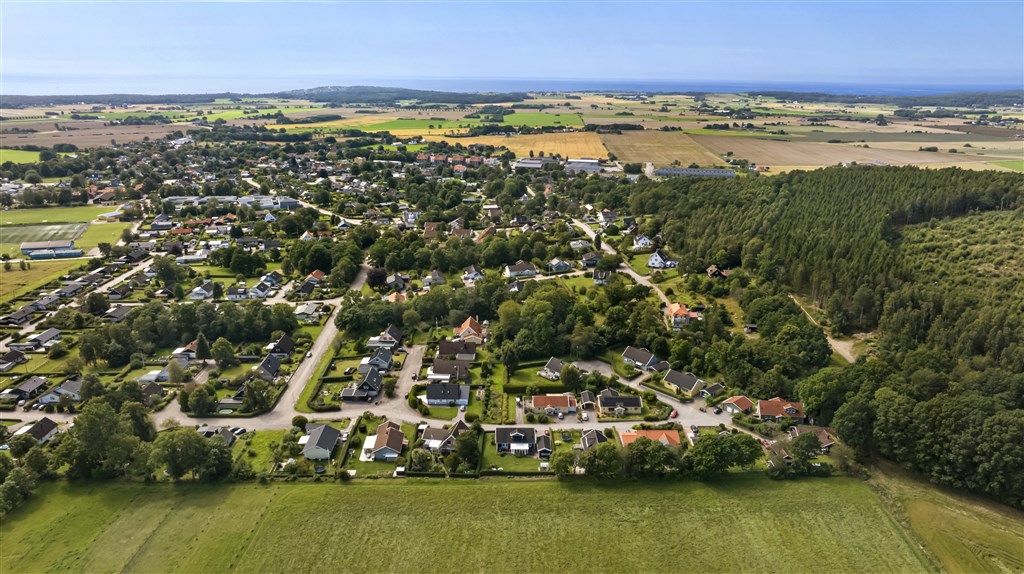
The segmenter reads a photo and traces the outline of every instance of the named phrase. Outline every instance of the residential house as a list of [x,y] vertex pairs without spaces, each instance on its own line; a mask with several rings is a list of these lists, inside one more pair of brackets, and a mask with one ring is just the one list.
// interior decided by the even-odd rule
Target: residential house
[[583,266],[588,267],[595,267],[599,262],[601,258],[600,254],[596,252],[589,252],[581,255],[581,262]]
[[227,427],[214,427],[205,424],[197,428],[197,433],[208,439],[215,437],[220,437],[227,446],[232,447],[237,438]]
[[619,432],[623,448],[641,438],[646,438],[653,441],[658,442],[668,447],[678,448],[681,443],[679,431],[670,429],[660,429],[656,430],[631,430]]
[[700,313],[696,311],[692,311],[685,305],[677,303],[671,303],[668,311],[673,330],[679,330],[689,325],[691,321],[701,319]]
[[719,278],[723,279],[728,277],[732,271],[720,268],[716,265],[711,265],[706,269],[706,273],[709,278],[715,279]]
[[364,357],[361,361],[358,367],[359,374],[365,374],[372,369],[376,369],[382,372],[386,372],[391,368],[392,360],[392,353],[390,349],[385,347],[377,347],[370,357]]
[[673,389],[679,395],[692,398],[704,385],[704,381],[691,372],[682,372],[671,369],[664,375],[663,382],[668,386]]
[[522,455],[532,455],[536,450],[536,433],[533,428],[525,427],[499,427],[495,429],[494,441],[495,439],[496,450],[500,453],[504,452]]
[[83,380],[76,377],[76,379],[70,379],[39,397],[39,402],[46,404],[58,403],[63,396],[74,402],[81,401],[81,391]]
[[515,264],[505,266],[504,275],[507,279],[508,278],[535,276],[540,272],[537,269],[532,263],[519,260]]
[[589,450],[609,440],[601,430],[597,429],[587,429],[582,432],[581,439],[581,447],[584,451]]
[[305,322],[314,320],[319,317],[320,314],[321,304],[317,302],[312,302],[303,304],[297,306],[294,314],[297,320]]
[[595,270],[593,273],[593,283],[598,286],[606,285],[610,275],[610,271],[600,270]]
[[421,436],[423,442],[423,446],[426,450],[444,455],[450,454],[454,450],[455,440],[462,434],[471,429],[463,420],[459,420],[448,428],[442,428],[428,427],[423,430]]
[[621,395],[613,389],[608,388],[598,393],[597,400],[597,408],[599,415],[607,417],[612,416],[619,417],[631,415],[638,415],[642,413],[643,405],[641,397],[628,395]]
[[746,396],[739,395],[730,397],[718,405],[727,413],[731,415],[739,413],[749,413],[754,406],[754,403]]
[[45,444],[50,441],[57,432],[58,424],[47,417],[44,417],[32,424],[27,424],[14,433],[15,436],[24,435],[31,436],[39,444]]
[[2,355],[0,358],[0,373],[7,372],[9,371],[19,364],[28,362],[28,359],[23,352],[16,350],[10,350]]
[[230,301],[246,300],[250,298],[249,293],[249,289],[244,285],[235,285],[227,289],[226,295],[226,299]]
[[155,382],[151,382],[143,385],[141,390],[146,403],[149,404],[153,404],[159,401],[166,393],[166,389],[158,383]]
[[549,270],[553,272],[559,273],[568,271],[572,269],[572,264],[560,258],[554,258],[549,261]]
[[104,313],[104,318],[114,323],[119,323],[124,320],[132,309],[132,307],[124,305],[117,305],[110,308]]
[[173,350],[171,356],[174,359],[183,359],[187,361],[196,360],[197,340],[193,340],[188,344],[182,347],[179,347]]
[[108,293],[108,299],[113,301],[125,299],[130,296],[132,292],[132,286],[128,283],[124,283],[110,289]]
[[476,350],[477,344],[469,341],[461,340],[453,340],[443,339],[438,342],[435,358],[444,359],[450,359],[471,362],[476,360]]
[[555,357],[550,357],[546,364],[544,366],[537,374],[542,377],[553,381],[559,379],[563,368],[563,362]]
[[652,241],[648,236],[644,235],[639,235],[634,238],[632,246],[633,251],[640,251],[644,250],[651,249],[654,245]]
[[261,379],[268,381],[274,380],[280,373],[281,368],[279,359],[275,356],[269,353],[257,366],[253,367],[254,374]]
[[758,400],[757,405],[757,416],[764,421],[777,421],[787,418],[802,422],[805,418],[803,402],[787,401],[777,397],[767,400]]
[[538,456],[542,459],[548,459],[553,452],[551,437],[547,434],[539,434],[536,439],[536,451]]
[[48,380],[44,377],[38,376],[34,376],[23,381],[13,388],[7,390],[0,394],[0,398],[11,400],[27,400],[35,397],[42,393],[46,386]]
[[707,386],[700,391],[700,395],[705,398],[713,398],[718,396],[724,392],[725,387],[719,383],[714,383]]
[[591,244],[589,241],[582,239],[578,239],[570,242],[570,247],[573,251],[578,253],[591,248]]
[[465,406],[469,404],[470,386],[444,382],[428,384],[426,387],[426,394],[425,399],[427,404],[433,406]]
[[12,350],[16,350],[26,352],[30,352],[48,348],[52,346],[61,339],[61,331],[55,328],[51,328],[39,333],[32,334],[22,341],[9,343],[8,348]]
[[214,296],[213,280],[205,280],[203,283],[192,289],[188,296],[189,299],[195,301],[208,299]]
[[579,404],[583,409],[588,410],[593,410],[597,404],[597,400],[596,396],[592,391],[588,390],[581,391]]
[[628,346],[621,355],[625,364],[633,366],[638,369],[644,371],[652,370],[653,367],[658,361],[654,354],[645,348],[639,348]]
[[551,394],[549,395],[535,395],[526,399],[525,410],[536,413],[542,413],[550,415],[564,414],[571,414],[577,412],[577,402],[575,397],[570,394]]
[[313,295],[316,285],[313,283],[308,281],[304,281],[301,285],[295,288],[292,293],[296,296],[301,297],[309,297]]
[[373,460],[393,462],[401,453],[406,443],[405,436],[399,424],[389,420],[379,426],[375,435],[367,437],[364,447],[364,453]]
[[457,380],[469,381],[470,377],[470,371],[471,365],[468,361],[463,361],[444,359],[435,359],[428,368],[427,373],[427,377],[429,381],[438,382],[449,382]]
[[814,454],[829,454],[831,447],[835,445],[837,441],[835,433],[832,428],[806,425],[798,425],[791,427],[788,431],[790,435],[794,439],[803,434],[811,433],[817,435],[820,445],[819,452]]
[[674,268],[677,266],[678,262],[668,257],[665,253],[660,250],[656,250],[649,256],[647,264],[648,267],[658,269]]
[[271,355],[279,359],[284,359],[290,357],[294,350],[295,344],[293,339],[288,334],[283,334],[278,340],[270,343],[265,347],[265,351]]
[[441,285],[445,283],[445,278],[441,272],[437,270],[433,270],[426,276],[422,280],[423,287],[427,289],[436,285]]
[[31,306],[26,305],[4,317],[0,320],[0,324],[7,325],[18,326],[26,324],[30,320],[34,310]]
[[326,273],[318,269],[313,271],[306,277],[306,281],[315,284],[319,284],[325,279]]
[[350,401],[363,400],[368,401],[378,396],[382,390],[383,382],[382,374],[377,369],[370,369],[364,375],[361,381],[354,383],[341,391],[341,400],[346,401]]
[[406,289],[410,282],[409,276],[397,273],[386,276],[385,285],[389,290],[400,291]]
[[400,344],[402,337],[401,331],[393,325],[389,325],[386,329],[381,332],[379,336],[370,337],[367,342],[367,347],[375,348],[376,347],[385,347],[393,349]]
[[340,431],[327,424],[308,423],[305,430],[308,434],[300,439],[300,443],[303,447],[303,455],[306,459],[313,460],[328,460],[336,447],[341,435]]
[[271,291],[273,290],[273,286],[268,283],[262,281],[249,290],[249,297],[252,298],[264,299],[269,296]]
[[474,317],[467,317],[462,324],[454,329],[454,335],[457,340],[478,344],[483,343],[485,332],[481,324]]
[[484,276],[476,266],[469,266],[465,271],[462,276],[463,281],[467,281],[474,282],[483,278]]

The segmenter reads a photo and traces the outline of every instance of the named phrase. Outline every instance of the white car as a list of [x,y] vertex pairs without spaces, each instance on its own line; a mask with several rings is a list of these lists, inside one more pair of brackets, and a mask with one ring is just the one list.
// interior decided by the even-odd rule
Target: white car
[[589,415],[586,413],[582,413],[582,421],[586,421],[585,422],[589,420]]
[[311,358],[312,356],[312,352],[310,351],[311,352],[307,352],[306,357],[307,358]]

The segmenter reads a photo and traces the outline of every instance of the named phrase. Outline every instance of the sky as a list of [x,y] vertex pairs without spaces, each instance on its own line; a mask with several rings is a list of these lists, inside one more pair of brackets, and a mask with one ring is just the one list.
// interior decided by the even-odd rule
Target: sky
[[827,85],[866,86],[915,86],[1024,88],[1024,1],[956,2],[806,2],[734,2],[424,1],[222,2],[218,1],[100,2],[0,0],[0,99],[5,94],[261,92],[328,85],[378,85],[481,90],[530,85],[532,90],[558,82],[653,82],[699,86],[728,83],[770,87]]

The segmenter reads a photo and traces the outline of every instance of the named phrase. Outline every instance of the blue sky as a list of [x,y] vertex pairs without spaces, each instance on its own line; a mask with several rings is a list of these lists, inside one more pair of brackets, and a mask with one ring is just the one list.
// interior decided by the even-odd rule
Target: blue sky
[[577,2],[343,3],[175,2],[43,3],[2,1],[0,24],[0,93],[59,93],[264,91],[302,87],[375,83],[400,86],[404,79],[443,78],[494,78],[694,81],[971,86],[1021,86],[1024,82],[1024,2],[923,2],[583,3]]

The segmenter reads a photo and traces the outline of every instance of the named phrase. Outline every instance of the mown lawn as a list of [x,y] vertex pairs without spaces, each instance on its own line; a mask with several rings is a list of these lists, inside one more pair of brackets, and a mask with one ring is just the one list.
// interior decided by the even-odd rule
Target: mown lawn
[[[758,475],[732,477],[717,483],[560,482],[555,480],[504,480],[456,481],[421,480],[255,485],[155,485],[112,483],[48,484],[0,525],[0,570],[7,572],[273,572],[298,571],[395,572],[550,572],[556,555],[558,572],[928,572],[919,552],[867,485],[847,478],[775,482]],[[383,552],[373,541],[383,532],[400,541]],[[514,530],[517,544],[508,544],[510,529]]]
[[31,268],[22,271],[17,263],[13,264],[11,271],[5,271],[0,268],[0,300],[10,300],[30,292],[59,278],[70,270],[82,265],[82,260],[56,260],[52,261],[30,261]]

